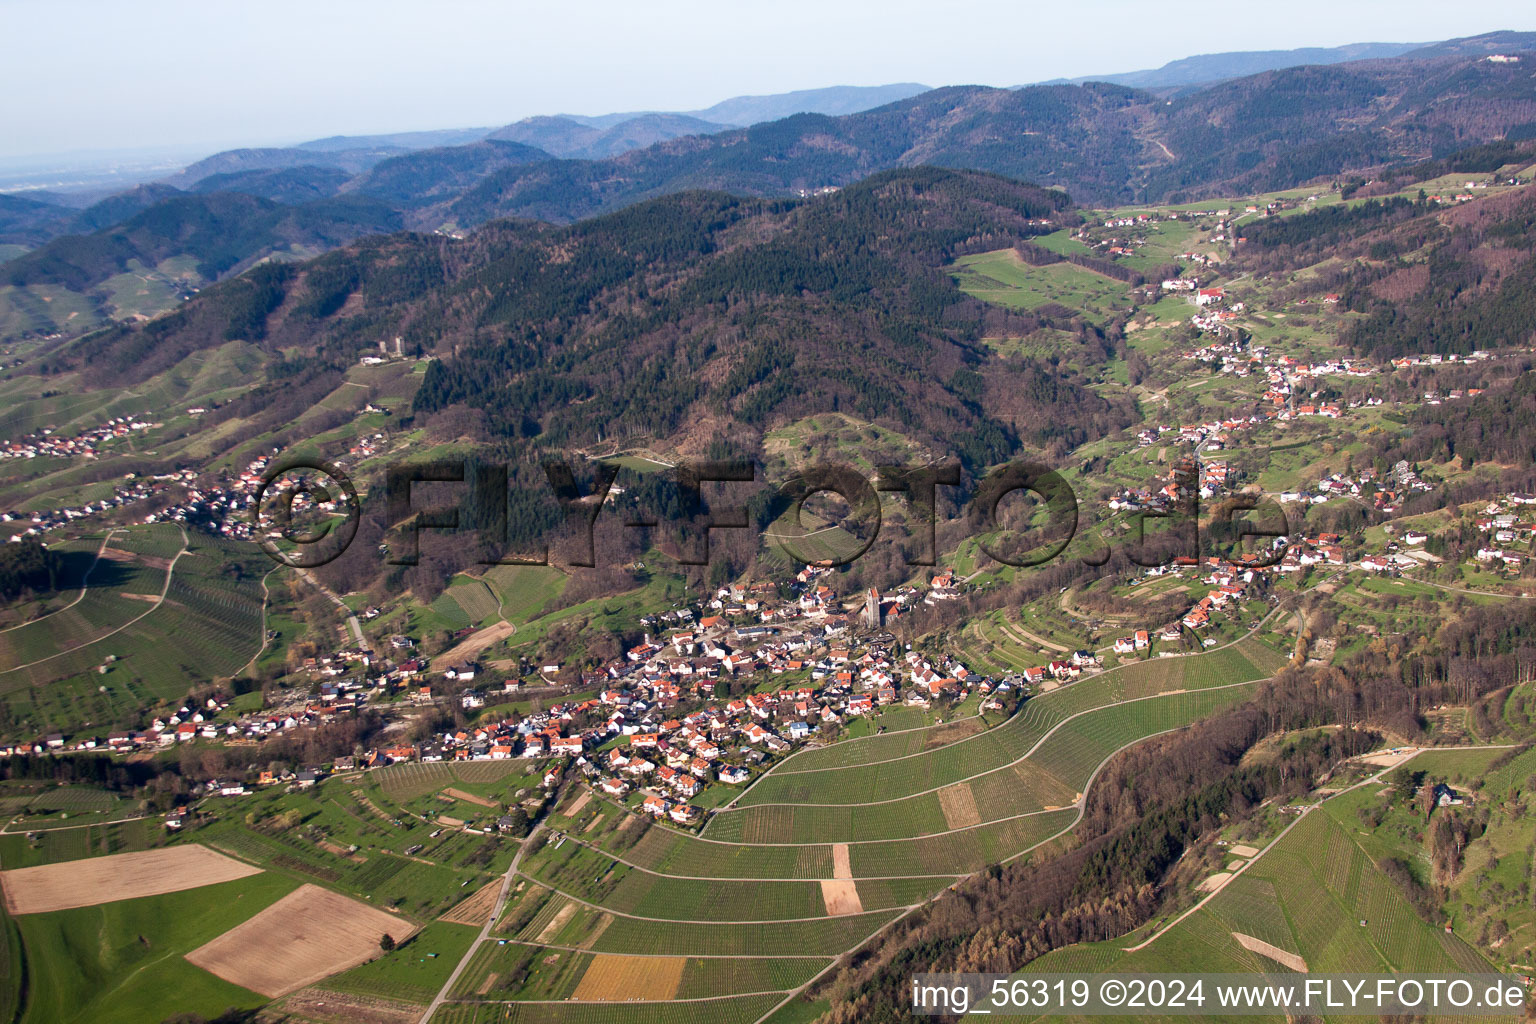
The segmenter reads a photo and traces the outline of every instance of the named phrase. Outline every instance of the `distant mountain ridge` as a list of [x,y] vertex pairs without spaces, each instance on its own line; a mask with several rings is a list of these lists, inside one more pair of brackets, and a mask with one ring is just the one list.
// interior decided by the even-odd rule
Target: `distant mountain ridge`
[[1080,84],[1088,82],[1103,82],[1141,89],[1174,89],[1205,85],[1275,70],[1310,65],[1329,65],[1358,61],[1401,57],[1424,58],[1485,55],[1507,50],[1515,51],[1536,49],[1536,32],[1520,32],[1507,30],[1431,43],[1366,42],[1330,47],[1309,47],[1285,50],[1235,51],[1191,56],[1172,61],[1156,69],[1051,80],[1035,84]]
[[602,159],[671,139],[689,135],[705,135],[730,130],[733,125],[710,122],[685,114],[655,113],[628,118],[603,129],[565,116],[530,118],[498,129],[485,137],[489,141],[510,141],[536,147],[555,157],[579,159]]
[[1424,47],[1419,43],[1359,43],[1329,48],[1315,47],[1267,51],[1236,51],[1191,56],[1172,61],[1158,68],[1122,73],[1083,76],[1069,79],[1056,79],[1037,84],[1080,84],[1088,82],[1103,82],[1141,89],[1157,89],[1203,85],[1291,67],[1306,65],[1328,65],[1368,59],[1387,59],[1405,55]]
[[924,165],[986,172],[1066,190],[1078,204],[1107,205],[1252,194],[1422,161],[1486,142],[1536,136],[1536,54],[1510,64],[1482,59],[1536,35],[1503,33],[1423,47],[1403,57],[1283,68],[1172,95],[1101,82],[1006,89],[971,86],[926,90],[902,100],[843,116],[806,113],[737,129],[683,115],[640,115],[603,127],[570,118],[535,118],[495,131],[546,144],[499,137],[424,149],[374,148],[236,150],[200,161],[177,178],[182,188],[162,183],[115,194],[83,211],[46,197],[0,196],[0,242],[34,249],[7,262],[7,278],[18,286],[91,287],[137,260],[147,266],[174,253],[192,255],[207,280],[242,271],[256,260],[309,255],[371,233],[410,230],[461,233],[502,217],[567,224],[668,194],[703,189],[776,199],[851,184],[883,171]]

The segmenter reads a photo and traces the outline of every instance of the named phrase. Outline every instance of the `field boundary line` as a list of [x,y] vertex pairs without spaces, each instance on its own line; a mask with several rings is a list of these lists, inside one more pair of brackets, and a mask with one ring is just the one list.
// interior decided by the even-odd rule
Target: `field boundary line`
[[[1044,808],[1034,811],[1024,812],[970,825],[912,836],[878,839],[836,841],[851,846],[910,842],[969,831],[1023,818],[1060,813],[1072,805],[1064,805],[1053,809]],[[725,840],[682,832],[662,822],[655,822],[657,826],[672,834],[686,839],[726,846],[742,846],[756,848],[807,848],[837,845],[831,842],[774,843]],[[641,816],[604,796],[598,797],[635,817]],[[894,877],[930,877],[926,876],[889,876]],[[952,877],[965,877],[963,873]]]
[[[811,749],[829,749],[828,747],[808,748],[793,753],[763,773],[760,779],[776,773],[786,775],[841,771],[932,755],[938,750],[948,750],[1008,727],[1019,718],[1019,712],[1032,701],[1038,702],[1048,700],[1052,694],[1061,694],[1071,692],[1072,686],[1065,686],[1034,697],[1020,705],[1019,709],[1004,722],[993,728],[955,741],[933,750],[923,750],[909,754],[851,765],[795,770],[784,770],[784,766],[792,762],[794,757]],[[1239,637],[1217,647],[1157,661],[1175,661],[1212,655],[1233,647],[1253,637],[1262,629],[1265,622],[1281,609],[1277,606],[1268,613],[1258,626]],[[1141,665],[1158,662],[1133,661],[1118,665],[1089,677],[1081,682],[1103,679],[1117,672]],[[732,807],[748,790],[744,790],[736,798],[721,807],[722,811]],[[846,741],[851,743],[876,738],[869,736]],[[918,728],[933,729],[941,726],[926,726]],[[899,730],[905,733],[916,730]],[[1107,704],[1100,707],[1112,706]]]
[[[675,919],[651,917],[621,911],[574,895],[547,881],[520,869],[518,874],[527,880],[592,909],[628,919],[660,923],[724,925],[772,925],[817,922],[829,922],[835,919],[835,915],[824,914],[808,917],[740,920],[706,919],[693,918]],[[922,902],[870,910],[858,915],[840,915],[848,917],[885,914],[897,911],[909,911],[923,905]],[[820,880],[811,879],[752,879],[748,881],[816,885]],[[942,877],[961,878],[966,875],[954,875]]]
[[[737,993],[721,996],[686,997],[663,1000],[650,999],[642,1000],[598,1000],[571,998],[559,1000],[532,1000],[449,999],[448,1003],[456,1005],[487,1006],[500,1006],[530,1004],[537,1005],[619,1005],[623,1006],[666,1005],[681,1003],[715,1002],[783,994],[786,990],[767,990],[755,992]],[[595,955],[613,955],[604,953]]]
[[1022,755],[1014,760],[990,769],[928,789],[885,800],[848,803],[768,802],[750,804],[743,807],[722,807],[716,815],[727,811],[741,813],[751,808],[783,806],[798,807],[856,807],[879,806],[926,795],[983,777],[1018,765],[1032,756],[1055,732],[1077,718],[1141,702],[1186,694],[1199,694],[1216,692],[1254,684],[1270,677],[1262,676],[1254,679],[1193,690],[1176,690],[1118,701],[1079,711],[1055,724],[1045,733]]
[[268,578],[282,566],[274,566],[261,579],[263,595],[261,613],[261,644],[257,651],[251,658],[236,674],[243,673],[257,662],[268,646],[268,608],[270,595],[267,583]]
[[44,615],[18,624],[0,629],[0,634],[23,628],[45,620],[68,610],[81,602],[88,592],[88,579],[101,560],[102,556],[114,534],[124,532],[120,529],[112,529],[107,532],[91,564],[82,575],[80,593],[68,604]]
[[518,864],[527,849],[527,845],[540,830],[541,825],[531,830],[528,836],[524,838],[503,877],[501,888],[486,922],[425,1010],[420,1018],[420,1024],[427,1024],[438,1008],[447,1001],[449,993],[481,945],[489,936],[492,929],[504,911],[513,880],[518,873]]
[[[1093,784],[1106,765],[1122,752],[1150,739],[1191,727],[1192,723],[1154,733],[1132,740],[1106,755],[1095,768],[1085,785],[1083,792],[1074,805],[1077,811],[1073,821],[1062,829],[1002,860],[998,864],[1008,864],[1054,841],[1070,832],[1080,824],[1086,809],[1086,803]],[[819,980],[845,956],[858,949],[889,929],[894,927],[914,911],[927,906],[944,896],[947,888],[908,909],[856,945],[846,950],[822,971],[799,987],[789,992],[785,999],[756,1020],[753,1024],[763,1024],[793,999]],[[978,877],[987,869],[983,869],[960,877],[967,879]],[[1239,685],[1251,685],[1254,681]]]
[[[651,959],[661,956],[670,956],[674,954],[661,954],[605,951],[599,952],[581,947],[551,943],[543,943],[520,939],[508,938],[504,940],[508,945],[518,945],[540,949],[555,949],[567,951],[591,953],[595,956]],[[839,955],[829,954],[754,954],[747,956],[728,954],[693,953],[685,956],[689,959],[718,959],[727,960],[750,959],[779,959],[802,960],[806,959],[836,961]],[[789,990],[773,990],[775,993]]]
[[1379,771],[1346,788],[1324,796],[1315,803],[1306,805],[1293,821],[1261,850],[1235,871],[1217,888],[1139,944],[1132,947],[1122,947],[1123,952],[1136,952],[1146,947],[1219,895],[1232,881],[1261,859],[1310,813],[1319,808],[1329,800],[1368,785],[1379,782],[1383,776],[1410,762],[1425,751],[1497,749],[1515,749],[1516,745],[1474,745],[1468,746],[1421,747],[1396,764],[1384,767]]
[[[704,882],[738,881],[816,883],[821,878],[781,878],[761,876],[724,876],[720,875],[702,876],[682,875],[658,871],[635,863],[562,830],[557,831],[569,841],[592,850],[602,856],[644,873],[659,877]],[[919,879],[952,879],[966,877],[966,872],[873,876],[852,876],[849,881],[873,881]],[[742,844],[754,846],[798,847],[802,846],[807,848],[834,844]],[[966,826],[962,828],[932,835],[943,835],[975,828],[980,826]],[[864,842],[904,842],[906,839],[868,841]],[[1030,812],[1031,816],[1043,812]]]
[[21,671],[85,649],[125,630],[151,614],[162,606],[172,582],[175,567],[180,558],[189,552],[188,539],[184,529],[177,527],[181,531],[183,546],[171,560],[166,570],[166,575],[160,593],[149,609],[106,633],[85,642],[40,659],[4,670],[3,675]]

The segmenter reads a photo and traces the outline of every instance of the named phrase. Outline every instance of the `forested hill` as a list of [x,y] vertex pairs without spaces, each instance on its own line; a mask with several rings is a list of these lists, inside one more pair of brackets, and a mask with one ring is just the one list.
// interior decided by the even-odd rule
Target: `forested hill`
[[[983,335],[1037,328],[964,296],[941,267],[959,253],[1003,248],[1074,217],[1063,194],[989,175],[922,168],[879,174],[839,193],[802,202],[750,200],[697,191],[655,200],[566,228],[499,222],[463,241],[414,234],[372,239],[305,264],[267,265],[204,292],[176,313],[142,327],[113,329],[68,347],[50,359],[50,370],[81,366],[89,374],[152,374],[193,350],[240,338],[309,356],[282,369],[289,375],[346,366],[381,340],[401,336],[409,349],[438,354],[418,397],[419,416],[461,416],[463,433],[519,438],[536,445],[580,446],[604,436],[643,435],[688,451],[733,433],[745,438],[807,414],[839,410],[883,422],[981,465],[1012,453],[1019,444],[1065,447],[1129,422],[1129,413],[1041,363],[998,356],[980,342]],[[1118,341],[1078,324],[1088,363],[1105,359]]]
[[509,214],[556,221],[574,220],[678,188],[709,187],[745,194],[778,194],[790,189],[846,184],[878,169],[925,164],[984,170],[1068,189],[1080,203],[1109,203],[1238,194],[1292,186],[1322,176],[1439,155],[1536,124],[1536,84],[1526,63],[1505,65],[1468,57],[1366,61],[1326,67],[1293,67],[1227,82],[1170,102],[1146,92],[1101,83],[1032,87],[1015,90],[966,87],[940,88],[870,111],[838,118],[804,115],[710,136],[678,139],[603,161],[560,161],[499,170],[448,206],[448,213],[461,224]]
[[[605,159],[557,159],[531,145],[492,140],[396,155],[374,152],[365,168],[326,165],[310,150],[258,151],[203,167],[212,174],[189,186],[211,196],[244,194],[295,205],[287,226],[274,232],[270,207],[223,203],[224,234],[249,241],[232,262],[194,251],[200,263],[230,267],[287,248],[300,251],[344,243],[366,230],[469,228],[506,216],[567,224],[667,194],[702,188],[769,198],[849,184],[885,169],[926,165],[979,170],[1066,188],[1078,202],[1098,204],[1248,194],[1446,154],[1479,143],[1536,132],[1536,54],[1511,65],[1465,55],[1383,60],[1283,69],[1231,81],[1170,101],[1143,91],[1101,83],[1005,89],[955,87],[932,90],[873,110],[837,117],[809,113],[743,128],[671,139]],[[111,274],[122,269],[111,235],[86,241],[76,238],[25,268],[26,283],[68,284],[101,279],[81,271],[105,245]],[[15,200],[0,206],[0,241],[33,245],[62,231],[81,233],[108,226],[96,220],[86,229],[54,207]],[[172,224],[191,207],[174,194],[155,212],[129,202],[126,216],[143,215],[134,246],[149,253],[175,250],[178,235],[151,240],[143,229],[154,223]],[[227,219],[243,209],[247,224]]]
[[[1358,352],[1380,360],[1431,353],[1465,355],[1477,350],[1536,346],[1536,186],[1527,186],[1475,203],[1446,205],[1422,194],[1415,198],[1394,195],[1246,225],[1234,268],[1266,273],[1312,265],[1328,256],[1334,258],[1313,283],[1339,292],[1343,306],[1361,315],[1350,319],[1341,331],[1340,340]],[[1514,146],[1488,146],[1410,171],[1435,173],[1450,165],[1467,170],[1536,159],[1536,141]],[[1372,188],[1394,189],[1390,174]]]
[[7,263],[0,270],[0,283],[16,286],[59,284],[76,291],[88,289],[137,263],[150,268],[173,256],[191,256],[200,275],[210,280],[238,270],[272,251],[324,250],[345,244],[363,236],[402,229],[402,218],[394,209],[378,200],[359,196],[339,196],[291,206],[235,192],[217,192],[204,195],[178,194],[138,211],[123,222],[84,235],[65,235]]

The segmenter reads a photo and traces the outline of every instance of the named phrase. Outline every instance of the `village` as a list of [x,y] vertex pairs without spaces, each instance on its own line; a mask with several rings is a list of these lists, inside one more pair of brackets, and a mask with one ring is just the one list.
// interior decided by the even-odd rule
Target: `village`
[[[737,787],[798,746],[820,743],[855,721],[874,719],[891,705],[934,710],[938,720],[974,696],[973,712],[1007,714],[1031,689],[1022,678],[991,679],[978,676],[957,660],[901,650],[881,627],[913,602],[951,599],[955,592],[952,573],[937,574],[932,589],[905,589],[887,598],[871,589],[851,615],[822,579],[831,570],[808,566],[797,576],[801,597],[770,609],[752,587],[721,587],[700,615],[688,608],[665,613],[677,628],[642,643],[562,689],[581,695],[498,716],[498,705],[517,701],[526,691],[558,692],[543,679],[508,678],[491,690],[473,663],[431,670],[407,636],[392,637],[390,647],[399,660],[354,645],[304,661],[291,692],[308,693],[279,707],[233,715],[229,698],[217,695],[149,721],[143,729],[80,737],[51,734],[33,742],[0,746],[0,756],[96,751],[131,755],[202,743],[249,749],[267,738],[333,722],[371,708],[401,722],[433,704],[462,709],[475,722],[416,742],[384,742],[358,756],[299,767],[308,782],[328,772],[362,770],[397,763],[555,758],[571,764],[605,792],[621,798],[634,792],[646,811],[682,824],[699,824],[703,811],[690,803],[710,782]],[[209,788],[210,796],[236,796],[279,780],[253,771]],[[722,700],[722,681],[746,681],[756,691]],[[771,679],[784,674],[806,681],[774,689]],[[641,626],[661,625],[661,616],[646,615]],[[1072,678],[1092,659],[1072,664]]]

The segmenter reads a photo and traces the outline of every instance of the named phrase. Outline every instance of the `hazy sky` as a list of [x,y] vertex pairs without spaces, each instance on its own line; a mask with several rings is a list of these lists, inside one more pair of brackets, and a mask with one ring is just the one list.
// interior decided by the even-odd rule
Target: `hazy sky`
[[1208,6],[1101,0],[1038,3],[980,0],[959,4],[914,0],[741,2],[678,0],[543,2],[352,0],[0,0],[0,159],[86,150],[285,144],[319,136],[501,124],[540,113],[699,108],[734,95],[849,84],[915,81],[933,85],[978,83],[1005,86],[1055,77],[1137,70],[1196,53],[1379,41],[1428,40],[1536,25],[1536,14],[1408,0],[1300,0]]

